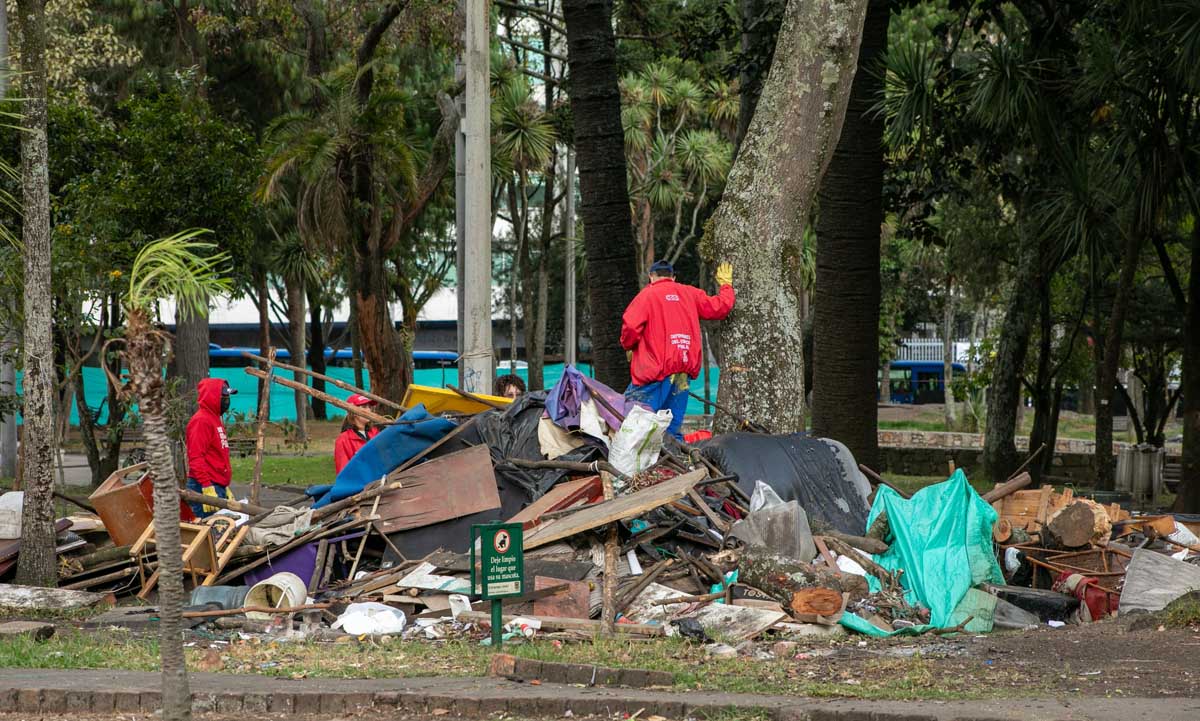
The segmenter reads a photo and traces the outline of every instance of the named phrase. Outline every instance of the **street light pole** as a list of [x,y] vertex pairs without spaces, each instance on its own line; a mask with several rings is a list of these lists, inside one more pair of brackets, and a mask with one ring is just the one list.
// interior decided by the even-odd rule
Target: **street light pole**
[[576,295],[575,193],[575,160],[573,148],[568,147],[566,155],[566,172],[564,226],[563,230],[566,265],[565,269],[564,330],[564,362],[568,365],[577,365],[577,360]]
[[490,52],[488,3],[467,1],[463,5],[466,14],[464,52],[465,57],[466,105],[463,119],[465,192],[464,220],[465,272],[461,288],[465,298],[461,388],[470,393],[491,393],[495,366],[492,349],[491,276],[491,191],[489,93]]

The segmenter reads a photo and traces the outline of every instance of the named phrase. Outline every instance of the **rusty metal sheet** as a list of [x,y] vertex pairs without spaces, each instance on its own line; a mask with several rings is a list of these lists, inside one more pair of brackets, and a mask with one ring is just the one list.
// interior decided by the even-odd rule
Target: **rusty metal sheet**
[[[380,517],[379,526],[384,534],[422,527],[484,511],[498,509],[501,505],[488,447],[482,444],[419,464],[389,478],[388,482],[401,481],[403,487],[381,497],[375,515]],[[360,508],[365,515],[371,513],[374,501],[364,501]]]

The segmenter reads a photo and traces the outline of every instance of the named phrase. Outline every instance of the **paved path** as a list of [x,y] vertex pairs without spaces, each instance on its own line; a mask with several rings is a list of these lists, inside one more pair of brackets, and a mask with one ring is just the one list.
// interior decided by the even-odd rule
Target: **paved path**
[[[642,712],[643,717],[658,715],[673,719],[709,715],[730,709],[766,709],[775,721],[1121,721],[1151,718],[1155,721],[1194,721],[1200,717],[1200,698],[1106,698],[1012,699],[965,702],[870,702],[708,692],[674,692],[615,688],[589,688],[545,683],[537,686],[493,678],[439,678],[356,680],[333,679],[288,679],[247,675],[193,673],[189,675],[196,710],[235,714],[278,712],[296,715],[339,714],[370,708],[376,717],[388,712],[431,713],[437,708],[462,716],[481,718],[502,713],[532,717],[561,717],[569,710],[574,717]],[[159,707],[159,674],[146,672],[25,669],[0,669],[0,711],[52,714],[72,712],[152,712]]]

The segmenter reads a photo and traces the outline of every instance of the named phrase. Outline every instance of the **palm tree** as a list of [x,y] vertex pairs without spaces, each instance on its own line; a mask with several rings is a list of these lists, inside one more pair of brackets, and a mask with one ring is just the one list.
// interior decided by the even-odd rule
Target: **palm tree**
[[620,345],[620,317],[639,289],[635,244],[629,216],[629,202],[612,13],[612,0],[564,0],[562,10],[566,26],[571,84],[570,95],[582,205],[580,214],[583,222],[594,369],[598,380],[616,388],[628,384],[628,362]]
[[443,120],[427,152],[420,151],[421,139],[407,124],[405,111],[411,99],[398,89],[376,85],[375,52],[384,32],[403,8],[395,3],[388,6],[359,48],[356,61],[313,82],[320,101],[303,110],[283,116],[269,130],[267,170],[258,193],[265,202],[286,195],[291,182],[300,238],[315,248],[324,245],[346,250],[352,265],[350,293],[358,334],[376,393],[399,400],[412,377],[411,356],[391,318],[392,280],[388,273],[393,253],[404,253],[414,225],[433,198],[451,160],[457,112],[447,95],[437,97]]
[[882,85],[876,64],[886,48],[890,4],[884,0],[868,1],[858,62],[842,132],[819,190],[813,330],[813,433],[842,441],[861,462],[873,466],[878,460],[876,381],[879,363],[880,253],[883,177],[883,117],[871,109]]
[[[146,440],[147,458],[153,480],[154,525],[160,575],[159,588],[160,640],[162,675],[162,707],[165,720],[190,719],[191,701],[182,640],[182,608],[185,595],[179,521],[180,498],[167,428],[165,386],[163,376],[164,361],[169,349],[170,335],[153,324],[153,314],[159,301],[172,297],[178,306],[194,313],[207,307],[208,298],[230,289],[230,282],[220,272],[228,256],[214,253],[215,245],[194,240],[207,230],[191,230],[152,242],[141,249],[133,263],[123,304],[127,319],[124,340],[109,340],[124,344],[121,353],[130,371],[126,390],[138,404]],[[117,378],[109,378],[115,387],[119,385]]]

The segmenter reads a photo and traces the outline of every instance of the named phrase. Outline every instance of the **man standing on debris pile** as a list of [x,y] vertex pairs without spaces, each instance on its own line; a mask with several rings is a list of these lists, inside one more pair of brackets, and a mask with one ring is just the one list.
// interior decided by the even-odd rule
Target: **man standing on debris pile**
[[[229,488],[231,478],[231,467],[228,441],[221,417],[229,408],[231,395],[236,393],[224,379],[206,378],[200,381],[197,387],[198,409],[188,422],[185,435],[188,466],[187,488],[198,493],[228,500],[234,500]],[[206,518],[221,509],[214,506],[198,503],[189,503],[197,518]]]
[[728,263],[720,263],[715,276],[719,288],[717,296],[709,296],[697,287],[676,283],[673,265],[660,259],[649,268],[649,282],[629,305],[623,316],[621,344],[630,354],[632,382],[625,392],[626,398],[657,411],[669,408],[673,417],[667,432],[682,441],[681,429],[687,405],[690,380],[698,377],[702,359],[700,320],[724,320],[735,304],[735,292],[732,286],[732,266]]
[[[369,419],[361,415],[348,412],[342,432],[335,441],[334,454],[335,476],[368,441],[379,433],[379,429],[371,426]],[[346,400],[349,404],[358,407],[371,408],[376,404],[369,398],[360,394],[353,394]]]

